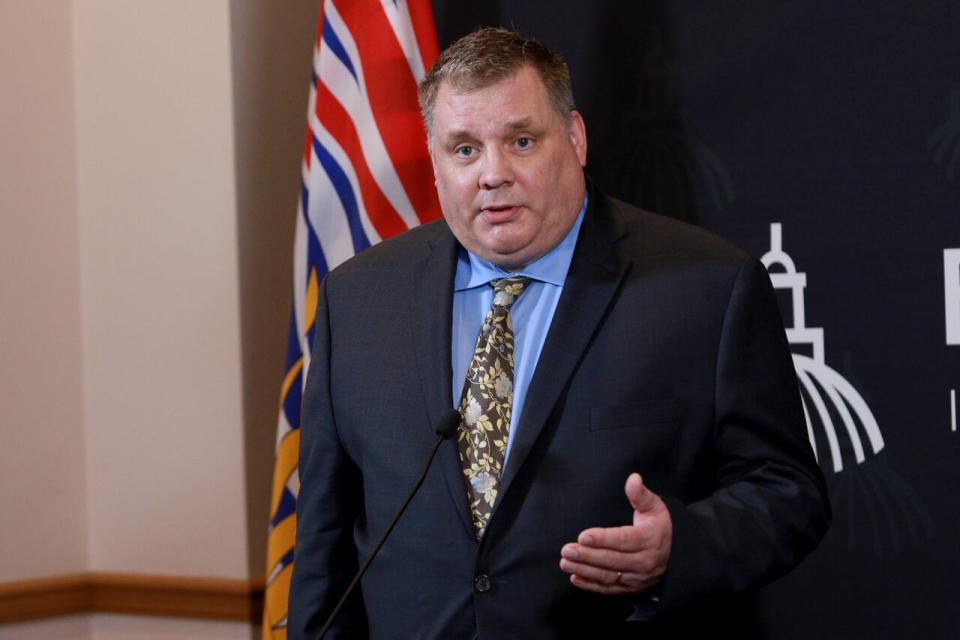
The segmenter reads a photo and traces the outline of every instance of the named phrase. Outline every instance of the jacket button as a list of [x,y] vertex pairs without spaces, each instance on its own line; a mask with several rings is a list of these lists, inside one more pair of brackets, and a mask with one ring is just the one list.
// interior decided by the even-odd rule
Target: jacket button
[[482,593],[486,593],[492,588],[492,584],[488,576],[483,573],[475,578],[474,582],[474,586],[476,591]]

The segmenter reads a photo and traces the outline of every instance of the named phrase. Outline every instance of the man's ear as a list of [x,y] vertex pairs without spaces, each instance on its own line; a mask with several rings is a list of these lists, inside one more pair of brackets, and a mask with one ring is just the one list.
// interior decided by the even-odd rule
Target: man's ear
[[570,116],[568,131],[571,141],[576,151],[581,167],[586,166],[587,154],[587,142],[585,124],[582,117],[577,110],[572,110]]
[[435,180],[435,185],[437,178],[437,166],[434,148],[431,139],[428,135],[427,142],[427,148],[430,159],[433,172]]

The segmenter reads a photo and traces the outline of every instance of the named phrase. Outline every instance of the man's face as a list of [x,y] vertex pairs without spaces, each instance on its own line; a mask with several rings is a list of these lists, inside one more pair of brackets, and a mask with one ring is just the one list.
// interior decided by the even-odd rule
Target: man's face
[[544,85],[535,69],[525,65],[514,75],[488,87],[458,93],[447,81],[440,85],[433,113],[431,153],[439,200],[446,221],[461,244],[471,252],[503,268],[515,270],[533,262],[558,244],[569,231],[582,205],[585,187],[582,169],[586,161],[586,138],[583,120],[575,110],[567,122],[553,108]]

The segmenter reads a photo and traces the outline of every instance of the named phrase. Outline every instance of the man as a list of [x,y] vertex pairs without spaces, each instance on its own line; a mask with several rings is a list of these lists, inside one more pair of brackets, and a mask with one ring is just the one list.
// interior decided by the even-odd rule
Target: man
[[829,524],[824,484],[807,441],[796,381],[770,283],[760,263],[704,231],[645,212],[608,198],[584,180],[587,146],[584,122],[574,107],[566,66],[540,43],[501,29],[480,29],[444,51],[421,85],[421,101],[443,218],[376,246],[329,274],[320,292],[315,349],[305,392],[297,544],[290,605],[289,638],[312,638],[399,505],[431,446],[435,421],[453,406],[464,416],[457,437],[443,444],[436,465],[334,628],[336,638],[612,638],[744,626],[742,594],[790,570],[813,548]]

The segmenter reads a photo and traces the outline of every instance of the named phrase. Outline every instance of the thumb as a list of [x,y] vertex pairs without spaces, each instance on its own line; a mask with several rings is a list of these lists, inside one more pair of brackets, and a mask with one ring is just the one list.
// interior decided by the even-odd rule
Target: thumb
[[649,489],[644,483],[639,473],[632,473],[627,479],[625,487],[625,493],[631,505],[637,513],[643,513],[653,511],[657,506],[659,502],[659,496]]

